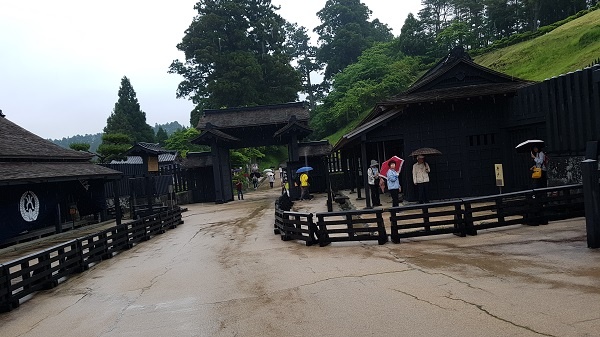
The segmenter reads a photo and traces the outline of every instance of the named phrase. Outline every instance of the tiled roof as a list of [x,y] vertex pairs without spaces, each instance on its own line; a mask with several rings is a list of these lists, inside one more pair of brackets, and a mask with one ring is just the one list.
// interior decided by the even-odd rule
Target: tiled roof
[[492,83],[448,88],[410,93],[399,95],[379,104],[381,106],[388,106],[417,103],[442,101],[472,97],[479,97],[495,95],[514,94],[519,89],[532,85],[532,82],[510,82],[506,83]]
[[252,107],[247,107],[223,109],[204,110],[204,114],[199,121],[197,128],[201,130],[205,130],[207,122],[211,124],[216,128],[220,129],[275,124],[286,124],[293,115],[299,121],[307,122],[309,118],[309,112],[304,106],[304,102],[295,102],[291,103]]
[[86,161],[92,159],[92,154],[85,152],[81,152],[63,148],[24,129],[10,121],[4,117],[0,117],[0,160],[5,159],[17,159],[41,161],[54,160],[65,160]]
[[[143,164],[143,161],[141,156],[127,156],[127,159],[122,161],[116,160],[112,160],[110,164]],[[158,162],[161,163],[172,162],[176,160],[177,154],[175,153],[162,153],[158,155]]]
[[103,178],[116,179],[121,176],[121,172],[117,171],[87,162],[0,162],[0,185],[16,184],[23,183],[36,183],[50,181],[69,181],[79,179],[96,179]]
[[173,150],[168,150],[163,148],[157,143],[138,142],[125,153],[129,155],[154,154],[171,153],[177,153]]

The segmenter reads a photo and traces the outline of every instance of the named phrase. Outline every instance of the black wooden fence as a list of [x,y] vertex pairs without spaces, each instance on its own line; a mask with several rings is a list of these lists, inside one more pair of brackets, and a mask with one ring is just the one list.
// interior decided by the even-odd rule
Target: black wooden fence
[[400,207],[394,207],[389,210],[391,226],[391,241],[395,243],[399,243],[401,238],[446,234],[452,233],[461,236],[466,236],[465,226],[463,220],[462,201],[451,201],[428,204],[423,204]]
[[274,234],[281,234],[281,239],[285,241],[292,240],[296,240],[305,241],[307,246],[310,246],[318,242],[317,233],[317,228],[313,220],[313,214],[309,213],[285,212],[277,208],[276,207],[275,215]]
[[[124,173],[118,184],[120,195],[125,196],[132,196],[130,195],[142,196],[146,195],[147,186],[145,169],[143,164],[100,164],[100,165]],[[152,180],[153,192],[154,195],[165,195],[169,193],[169,186],[172,186],[172,192],[188,191],[188,174],[183,170],[179,164],[171,164],[169,165],[161,166],[157,175],[153,175],[148,178]],[[114,195],[113,187],[112,183],[105,185],[105,195],[109,197]]]
[[[522,224],[527,225],[542,225],[552,221],[584,216],[585,212],[582,184],[547,188],[444,202],[395,207],[386,210],[380,209],[316,213],[318,229],[315,233],[316,239],[310,235],[311,244],[317,243],[324,247],[332,242],[376,240],[380,244],[386,243],[388,239],[383,219],[385,214],[389,216],[391,229],[390,234],[392,242],[399,243],[401,238],[405,238],[447,234],[454,234],[458,236],[476,235],[479,230]],[[314,227],[311,213],[295,213],[275,210],[275,234],[281,234],[283,240],[302,240],[308,243],[309,235],[313,234],[309,229]],[[303,226],[307,227],[302,231],[298,230]]]
[[148,240],[153,236],[163,233],[168,229],[173,228],[182,223],[180,208],[159,213],[82,237],[6,263],[0,264],[0,311],[9,311],[19,306],[22,300],[27,296],[38,291],[55,287],[70,275],[87,270],[90,266],[132,247],[137,243]]
[[380,245],[387,242],[388,238],[384,224],[383,215],[383,210],[379,209],[372,210],[333,212],[317,213],[319,231],[318,235],[320,247],[328,245],[332,242],[355,241],[377,241]]

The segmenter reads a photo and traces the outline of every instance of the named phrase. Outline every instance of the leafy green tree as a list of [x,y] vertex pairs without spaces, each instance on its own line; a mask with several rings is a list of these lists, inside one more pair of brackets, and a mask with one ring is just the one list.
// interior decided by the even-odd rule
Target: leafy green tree
[[390,41],[393,37],[389,28],[377,19],[371,22],[369,18],[372,13],[369,8],[358,0],[328,0],[325,5],[317,14],[322,24],[313,29],[319,36],[320,47],[317,52],[317,60],[327,65],[324,74],[325,80],[329,80],[347,66],[357,61],[362,52],[377,42]]
[[129,135],[119,133],[107,134],[105,133],[102,137],[102,144],[99,146],[97,151],[99,155],[101,162],[105,163],[109,163],[113,160],[122,160],[126,159],[125,152],[131,148],[132,141]]
[[392,42],[377,44],[363,53],[357,63],[352,64],[334,77],[333,87],[331,92],[328,96],[312,115],[311,125],[315,132],[315,138],[321,138],[334,133],[338,130],[354,120],[361,114],[371,109],[376,102],[383,100],[406,89],[416,78],[420,70],[420,63],[413,58],[407,57],[399,52],[400,46],[399,40],[396,39]]
[[185,53],[185,61],[176,60],[171,64],[169,72],[182,75],[184,79],[178,86],[177,97],[189,98],[199,106],[192,114],[192,125],[197,122],[197,112],[202,109],[274,104],[295,101],[301,88],[299,73],[290,65],[291,57],[285,53],[284,44],[286,39],[285,20],[275,12],[276,8],[272,5],[270,0],[200,0],[195,7],[198,13],[177,48]]
[[230,160],[233,167],[243,167],[247,164],[251,163],[251,162],[265,157],[265,147],[259,147],[257,148],[245,148],[230,150]]
[[90,144],[86,143],[71,143],[70,145],[69,143],[69,148],[70,148],[76,151],[81,151],[88,152],[90,148]]
[[209,150],[209,147],[201,145],[193,144],[191,141],[199,136],[200,132],[193,127],[183,128],[185,129],[178,130],[171,135],[166,141],[165,148],[171,150],[176,150],[180,153],[182,157],[186,157],[188,152],[196,152],[205,151]]
[[166,141],[169,137],[166,131],[161,127],[160,126],[156,134],[156,142],[163,146],[166,144]]
[[135,92],[128,78],[124,76],[121,80],[121,85],[118,92],[118,100],[115,104],[113,111],[107,120],[107,124],[104,129],[104,134],[110,134],[121,133],[129,136],[132,142],[154,142],[154,132],[151,126],[146,123],[146,116],[145,112],[141,111]]

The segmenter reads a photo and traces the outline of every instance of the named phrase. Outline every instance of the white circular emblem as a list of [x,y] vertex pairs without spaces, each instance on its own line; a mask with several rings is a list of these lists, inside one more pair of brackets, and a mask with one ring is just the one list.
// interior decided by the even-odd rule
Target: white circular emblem
[[40,209],[39,200],[35,193],[31,191],[26,191],[22,196],[20,200],[20,212],[24,220],[28,222],[31,222],[36,220],[39,214]]

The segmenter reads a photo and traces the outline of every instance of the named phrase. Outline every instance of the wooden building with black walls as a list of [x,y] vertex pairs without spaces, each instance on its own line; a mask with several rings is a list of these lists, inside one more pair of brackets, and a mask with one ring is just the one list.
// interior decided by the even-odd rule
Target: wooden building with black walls
[[0,244],[16,236],[44,228],[55,228],[56,232],[60,232],[63,224],[72,221],[74,213],[83,216],[97,214],[106,208],[105,182],[118,180],[122,176],[120,172],[91,163],[92,154],[65,149],[26,130],[10,121],[5,116],[0,116]]
[[[510,119],[513,100],[519,90],[535,83],[508,76],[476,64],[462,48],[456,48],[429,70],[406,91],[383,102],[377,104],[370,114],[351,132],[343,136],[333,149],[350,160],[354,172],[367,167],[371,159],[377,159],[380,163],[394,155],[406,159],[401,175],[401,186],[406,200],[415,200],[415,192],[412,180],[412,166],[415,161],[408,156],[414,150],[424,147],[437,148],[443,155],[426,158],[431,167],[430,199],[436,200],[496,193],[494,164],[509,162],[508,151],[516,145],[506,135],[505,128]],[[545,134],[542,126],[531,122],[523,128],[523,135],[529,138]],[[507,172],[507,181],[514,181],[514,172]],[[366,175],[361,174],[361,185],[366,186]],[[366,193],[366,204],[370,207],[370,195]]]
[[[552,158],[548,170],[548,185],[561,185],[582,182],[580,164],[584,158],[586,142],[600,140],[600,64],[535,83],[515,78],[478,65],[460,48],[456,48],[427,72],[406,91],[376,105],[372,111],[354,130],[343,136],[334,148],[344,158],[341,162],[353,176],[350,181],[359,181],[358,186],[365,184],[366,177],[358,173],[372,158],[381,162],[394,154],[406,159],[401,184],[406,199],[413,200],[415,196],[411,176],[412,158],[407,158],[412,151],[421,147],[438,148],[444,154],[427,159],[432,168],[430,190],[432,199],[446,199],[499,193],[495,183],[494,164],[502,164],[505,184],[503,192],[523,190],[531,188],[531,159],[528,154],[519,154],[513,148],[526,139],[542,139],[546,141],[545,151]],[[370,207],[369,194],[366,203]]]
[[[219,203],[233,201],[233,190],[229,150],[237,148],[248,148],[273,145],[287,145],[289,162],[299,162],[299,150],[298,143],[313,131],[308,127],[309,113],[303,101],[282,104],[222,109],[204,110],[196,128],[202,132],[192,143],[211,146],[212,176],[202,177],[214,183],[214,202]],[[290,171],[287,176],[291,176]]]

